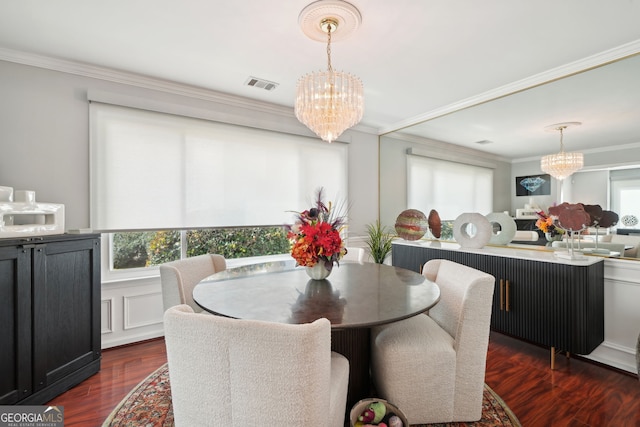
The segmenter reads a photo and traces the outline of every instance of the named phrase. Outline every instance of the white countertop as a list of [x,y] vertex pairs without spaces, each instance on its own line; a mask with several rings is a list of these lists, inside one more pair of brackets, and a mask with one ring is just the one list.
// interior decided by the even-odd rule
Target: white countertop
[[470,248],[463,248],[456,242],[447,242],[435,240],[423,240],[411,241],[396,239],[392,244],[410,246],[434,248],[446,250],[497,256],[546,262],[572,265],[587,266],[603,261],[603,257],[595,255],[583,255],[577,252],[574,253],[574,259],[563,258],[561,254],[563,253],[568,255],[566,251],[554,251],[549,248],[542,246],[513,244],[506,246],[486,246],[480,249]]

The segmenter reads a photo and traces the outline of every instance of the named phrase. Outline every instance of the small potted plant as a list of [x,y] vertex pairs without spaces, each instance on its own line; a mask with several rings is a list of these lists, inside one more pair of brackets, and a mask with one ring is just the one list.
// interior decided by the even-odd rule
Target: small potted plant
[[367,238],[366,243],[374,263],[383,264],[386,258],[391,251],[392,247],[392,242],[395,236],[386,226],[381,225],[380,221],[378,220],[373,224],[367,224]]

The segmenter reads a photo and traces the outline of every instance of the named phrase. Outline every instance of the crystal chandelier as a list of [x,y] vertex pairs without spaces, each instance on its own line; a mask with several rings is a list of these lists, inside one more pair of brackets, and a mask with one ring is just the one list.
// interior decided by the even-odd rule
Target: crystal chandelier
[[[319,30],[327,35],[327,50],[328,66],[326,71],[315,72],[304,75],[298,80],[296,89],[295,110],[296,118],[314,132],[323,140],[330,143],[335,140],[347,129],[355,125],[363,118],[363,86],[361,80],[352,74],[334,71],[331,62],[331,46],[332,36],[336,31],[342,18],[346,16],[349,29],[354,29],[359,23],[360,16],[358,10],[348,3],[340,1],[325,1],[314,2],[302,11],[299,20],[304,30],[310,37],[315,38],[304,27],[320,15],[320,21],[315,24]],[[352,24],[354,19],[358,20],[356,25]]]
[[582,168],[584,163],[582,153],[574,152],[565,152],[563,144],[563,130],[570,126],[580,125],[582,123],[576,122],[569,122],[567,123],[562,123],[550,126],[546,129],[558,130],[560,133],[560,152],[555,154],[548,155],[541,157],[541,170],[559,180],[562,180],[566,178]]

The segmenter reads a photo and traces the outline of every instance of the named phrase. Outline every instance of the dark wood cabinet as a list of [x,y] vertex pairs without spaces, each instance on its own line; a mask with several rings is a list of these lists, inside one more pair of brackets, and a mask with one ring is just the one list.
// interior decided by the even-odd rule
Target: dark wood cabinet
[[[393,266],[419,271],[425,262],[432,259],[448,259],[486,272],[496,277],[491,324],[492,329],[543,345],[576,354],[590,354],[604,339],[604,263],[602,259],[592,258],[584,262],[556,262],[523,258],[512,255],[518,249],[508,249],[501,254],[501,248],[495,248],[489,253],[477,250],[467,251],[456,249],[454,245],[450,248],[394,243],[392,250]],[[540,252],[540,259],[551,254]]]
[[101,353],[100,336],[100,242],[98,234],[85,235],[65,235],[0,240],[0,405],[21,404],[43,404],[100,370]]

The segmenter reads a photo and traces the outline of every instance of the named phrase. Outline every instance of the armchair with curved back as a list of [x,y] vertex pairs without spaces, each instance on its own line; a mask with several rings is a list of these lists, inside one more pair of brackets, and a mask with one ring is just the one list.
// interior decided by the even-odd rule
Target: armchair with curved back
[[371,334],[372,358],[371,362],[373,379],[380,396],[398,406],[405,414],[410,424],[420,424],[476,421],[481,419],[486,361],[495,278],[487,273],[450,261],[437,259],[426,262],[422,274],[440,286],[441,300],[426,314],[422,314],[394,323],[373,328]]
[[294,426],[343,427],[345,418],[349,369],[349,361],[343,356],[331,351],[331,328],[329,320],[322,318],[308,324],[289,324],[230,318],[193,312],[188,305],[180,305],[166,310],[164,317],[165,337],[175,425],[192,427],[218,425],[223,426]]
[[[597,247],[600,249],[605,249],[610,251],[619,253],[622,256],[624,256],[625,250],[625,245],[621,243],[598,242]],[[573,244],[574,250],[578,251],[582,249],[593,249],[596,247],[596,243],[592,241],[578,241]],[[555,241],[551,243],[553,250],[568,250],[571,246],[571,242],[566,240],[560,241]]]
[[624,251],[624,257],[635,258],[640,258],[640,236],[634,235],[608,234],[610,235],[602,236],[602,242],[610,242],[616,244],[622,244],[629,248]]
[[362,264],[365,258],[365,252],[364,248],[358,247],[346,247],[347,251],[346,255],[342,258],[340,262],[354,262]]
[[203,279],[215,273],[226,269],[226,260],[222,255],[214,254],[205,254],[162,264],[159,268],[162,288],[163,306],[165,311],[170,307],[181,304],[187,304],[196,312],[202,312],[202,309],[193,301],[193,288]]

